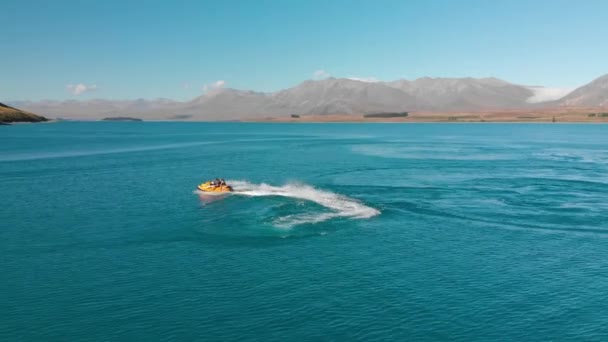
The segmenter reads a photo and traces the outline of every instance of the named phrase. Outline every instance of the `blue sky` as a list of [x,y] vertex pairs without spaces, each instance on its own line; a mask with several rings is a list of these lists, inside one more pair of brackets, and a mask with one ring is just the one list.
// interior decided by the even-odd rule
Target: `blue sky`
[[608,26],[606,20],[608,1],[600,0],[570,1],[565,0],[501,1],[466,0],[396,1],[297,0],[251,1],[51,1],[3,0],[2,5],[3,18],[0,33],[0,100],[79,99],[98,98],[121,99],[163,97],[185,101],[199,95],[206,89],[219,86],[264,91],[272,91],[295,85],[314,76],[356,77],[388,80],[429,76],[433,77],[494,76],[516,83],[557,87],[576,87],[608,72]]

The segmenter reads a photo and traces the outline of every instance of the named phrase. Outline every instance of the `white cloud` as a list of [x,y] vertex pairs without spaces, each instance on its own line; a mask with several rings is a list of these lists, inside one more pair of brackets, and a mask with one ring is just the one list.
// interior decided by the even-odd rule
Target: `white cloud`
[[192,86],[188,83],[184,83],[182,87],[184,88],[182,89],[189,90],[191,87]]
[[215,89],[220,89],[225,87],[226,86],[226,82],[223,80],[218,80],[212,83],[206,84],[202,88],[204,92]]
[[78,96],[84,93],[93,91],[97,90],[97,85],[93,84],[94,85],[88,85],[80,83],[78,84],[68,84],[66,87],[67,90],[74,95]]
[[373,77],[347,77],[347,79],[364,82],[373,83],[380,82],[377,78]]
[[312,75],[313,79],[318,80],[325,79],[331,76],[329,73],[324,70],[315,70]]
[[535,87],[528,87],[534,94],[525,101],[531,103],[538,103],[557,100],[569,94],[574,89],[570,88],[557,88]]

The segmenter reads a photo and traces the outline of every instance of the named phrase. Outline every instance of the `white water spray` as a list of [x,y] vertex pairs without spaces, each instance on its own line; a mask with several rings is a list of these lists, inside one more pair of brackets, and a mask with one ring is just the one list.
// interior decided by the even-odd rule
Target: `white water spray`
[[275,220],[275,224],[280,227],[289,228],[296,225],[310,223],[317,223],[338,217],[347,217],[359,219],[369,218],[381,214],[378,210],[367,206],[354,199],[327,191],[320,190],[308,185],[300,184],[288,184],[281,186],[273,186],[266,184],[255,184],[244,181],[233,181],[226,182],[234,188],[234,194],[253,197],[266,196],[278,196],[287,197],[311,201],[331,210],[331,212],[321,213],[307,213],[295,214],[282,217]]

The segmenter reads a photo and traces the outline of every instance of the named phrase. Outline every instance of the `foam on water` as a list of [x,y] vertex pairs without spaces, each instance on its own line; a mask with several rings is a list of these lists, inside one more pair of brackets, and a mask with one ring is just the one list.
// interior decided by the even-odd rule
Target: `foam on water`
[[227,182],[234,188],[234,194],[253,197],[268,196],[279,196],[311,201],[331,210],[331,212],[320,213],[318,212],[294,214],[280,217],[273,222],[279,227],[288,228],[296,225],[322,222],[337,217],[347,217],[359,219],[369,218],[381,214],[378,210],[367,206],[354,199],[328,191],[320,190],[308,185],[292,183],[281,186],[274,186],[266,184],[256,184],[245,181],[232,180]]

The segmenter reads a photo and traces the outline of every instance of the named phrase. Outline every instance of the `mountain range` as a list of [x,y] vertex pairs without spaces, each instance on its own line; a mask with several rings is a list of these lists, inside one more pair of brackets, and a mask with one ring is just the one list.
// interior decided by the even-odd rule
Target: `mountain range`
[[182,102],[165,99],[110,100],[96,99],[84,101],[31,101],[11,102],[14,106],[49,117],[71,119],[96,119],[115,116],[127,116],[153,120],[230,120],[288,116],[292,114],[302,115],[345,114],[367,114],[371,113],[425,111],[436,112],[505,110],[571,107],[608,107],[608,74],[565,95],[552,93],[550,88],[519,85],[495,78],[420,78],[412,81],[403,79],[389,82],[373,82],[344,78],[331,78],[305,81],[294,87],[269,93],[224,88],[211,90],[190,101]]

